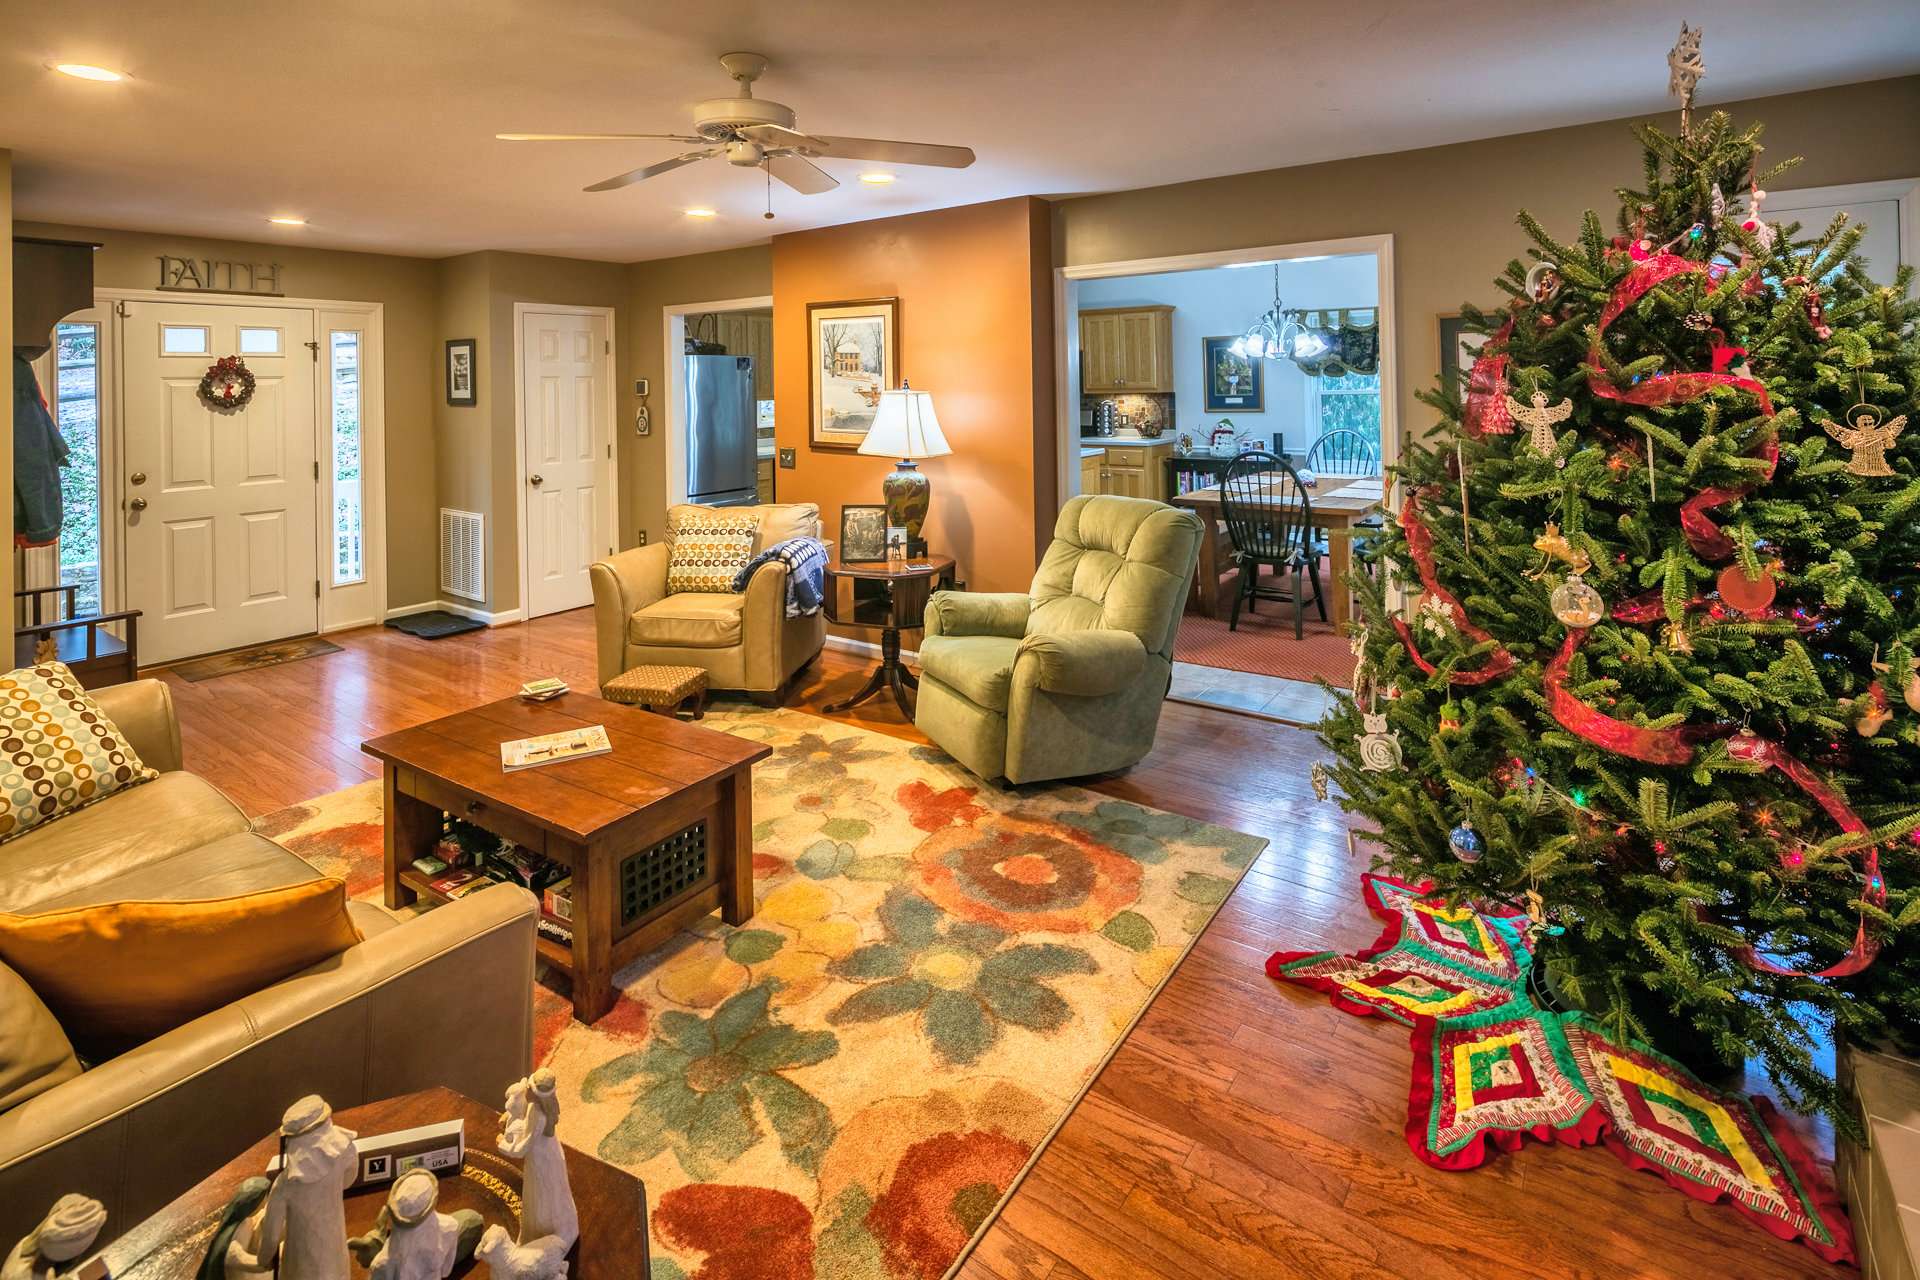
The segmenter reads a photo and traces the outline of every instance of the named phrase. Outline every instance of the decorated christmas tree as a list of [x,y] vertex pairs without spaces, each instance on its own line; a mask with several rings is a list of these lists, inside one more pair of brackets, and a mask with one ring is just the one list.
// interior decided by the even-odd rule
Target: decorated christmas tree
[[1758,1057],[1789,1099],[1848,1126],[1824,1048],[1835,1031],[1855,1041],[1920,1044],[1920,957],[1901,935],[1920,930],[1920,433],[1903,433],[1920,369],[1911,269],[1860,260],[1857,224],[1804,229],[1767,220],[1764,187],[1793,163],[1763,164],[1760,127],[1689,110],[1699,67],[1697,33],[1685,33],[1670,60],[1683,110],[1678,134],[1640,126],[1646,169],[1609,229],[1593,212],[1565,239],[1521,213],[1530,248],[1497,281],[1507,305],[1465,315],[1486,341],[1468,375],[1422,397],[1440,420],[1393,468],[1393,518],[1354,576],[1364,607],[1353,690],[1319,727],[1337,760],[1328,771],[1389,869],[1455,900],[1510,905],[1532,914],[1546,998],[1700,1066]]

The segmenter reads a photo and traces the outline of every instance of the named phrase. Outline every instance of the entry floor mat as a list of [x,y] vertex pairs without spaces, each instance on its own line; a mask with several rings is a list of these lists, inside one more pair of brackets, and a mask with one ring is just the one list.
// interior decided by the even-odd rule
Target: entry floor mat
[[317,637],[303,637],[255,646],[175,664],[170,669],[172,673],[188,681],[197,683],[224,676],[343,651],[341,646]]
[[437,609],[389,620],[385,625],[421,638],[438,639],[484,628],[486,624],[473,619]]

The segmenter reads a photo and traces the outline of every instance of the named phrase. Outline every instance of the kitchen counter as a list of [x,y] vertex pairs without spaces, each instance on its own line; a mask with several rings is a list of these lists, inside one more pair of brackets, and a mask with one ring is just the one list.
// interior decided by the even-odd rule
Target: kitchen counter
[[1097,446],[1084,444],[1080,448],[1079,455],[1082,459],[1091,457],[1104,455],[1106,445]]
[[1113,446],[1155,447],[1171,447],[1175,442],[1176,437],[1172,434],[1165,434],[1155,438],[1148,438],[1137,436],[1113,436],[1109,437],[1083,436],[1079,438],[1080,445],[1084,448],[1102,449]]

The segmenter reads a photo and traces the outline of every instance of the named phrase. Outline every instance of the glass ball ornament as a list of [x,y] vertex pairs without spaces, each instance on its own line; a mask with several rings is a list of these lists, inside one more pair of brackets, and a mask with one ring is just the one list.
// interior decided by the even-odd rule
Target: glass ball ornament
[[1555,616],[1564,625],[1571,628],[1587,628],[1600,621],[1605,614],[1605,603],[1599,592],[1585,582],[1578,572],[1572,574],[1551,592],[1550,605]]
[[1461,862],[1470,864],[1478,861],[1485,855],[1485,841],[1474,828],[1470,820],[1463,820],[1449,834],[1449,845],[1453,853]]

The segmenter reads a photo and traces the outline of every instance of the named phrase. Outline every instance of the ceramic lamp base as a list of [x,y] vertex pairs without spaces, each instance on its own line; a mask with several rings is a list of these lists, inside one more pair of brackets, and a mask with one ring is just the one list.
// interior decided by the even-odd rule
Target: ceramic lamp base
[[897,468],[886,477],[882,486],[889,527],[905,528],[907,532],[907,552],[909,556],[924,556],[927,552],[927,545],[921,533],[930,505],[930,483],[911,459],[902,459]]

